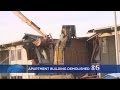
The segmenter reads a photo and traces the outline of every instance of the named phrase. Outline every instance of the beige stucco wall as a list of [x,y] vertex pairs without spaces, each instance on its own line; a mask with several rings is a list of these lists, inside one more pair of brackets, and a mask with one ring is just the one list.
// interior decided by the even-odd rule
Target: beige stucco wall
[[[115,57],[117,56],[115,54],[116,52],[115,52],[115,36],[114,35],[116,34],[113,32],[112,33],[104,33],[101,35],[101,38],[104,38],[104,37],[111,37],[111,38],[109,38],[109,40],[108,40],[108,45],[109,47],[108,48],[109,48],[109,55],[110,57],[107,57],[110,58],[110,61],[109,61],[111,64],[118,64],[116,63],[116,58]],[[120,64],[120,31],[118,31],[118,34],[119,34],[118,36],[119,36],[119,37],[117,41],[118,41],[119,45],[118,46],[119,46],[119,50],[118,51],[119,51],[119,64]],[[106,55],[103,55],[102,53],[101,58],[105,58],[104,60],[107,58]],[[113,59],[115,59],[113,60]],[[108,61],[106,60],[106,61]],[[103,60],[103,59],[102,59]],[[112,61],[112,62],[111,62]],[[114,61],[114,62],[113,62]]]
[[102,39],[106,38],[106,51],[108,52],[104,53],[103,52],[103,45],[101,42],[101,64],[116,64],[116,60],[115,47],[115,41],[114,36],[106,36],[108,37],[102,37],[101,40],[104,40]]
[[[19,45],[15,47],[9,47],[9,50],[15,50],[15,54],[17,49],[21,49],[21,58],[22,56],[21,60],[17,60],[17,55],[15,55],[15,60],[10,60],[9,58],[9,64],[14,64],[27,65],[29,64],[30,66],[32,64],[32,60],[27,60],[27,55],[26,50],[21,46],[23,45]],[[11,73],[10,76],[22,76],[23,79],[28,79],[29,77],[29,75],[35,75],[32,73],[27,74],[29,73]],[[10,55],[9,54],[9,56],[10,56]]]

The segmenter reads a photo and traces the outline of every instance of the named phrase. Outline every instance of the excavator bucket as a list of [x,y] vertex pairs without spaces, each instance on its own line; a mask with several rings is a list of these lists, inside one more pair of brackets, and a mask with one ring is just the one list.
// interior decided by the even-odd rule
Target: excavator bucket
[[75,25],[63,25],[62,28],[60,38],[56,44],[55,48],[54,59],[54,64],[63,64],[64,63],[63,58],[64,49],[65,47],[69,47],[71,42],[71,38],[73,37],[74,39],[76,36],[76,32]]

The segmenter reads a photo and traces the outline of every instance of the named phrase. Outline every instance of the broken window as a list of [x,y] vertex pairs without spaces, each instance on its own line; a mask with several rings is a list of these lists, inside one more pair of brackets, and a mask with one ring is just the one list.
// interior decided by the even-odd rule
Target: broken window
[[102,50],[104,54],[107,53],[107,42],[106,38],[103,38],[102,43]]
[[0,51],[0,64],[8,64],[9,62],[9,51],[7,50],[2,50],[4,51]]
[[15,50],[11,50],[10,53],[10,60],[15,60]]
[[16,76],[11,76],[11,79],[16,79]]
[[22,76],[19,76],[16,78],[21,79],[22,79]]
[[17,60],[21,60],[22,59],[21,54],[21,49],[18,49],[17,52]]
[[11,76],[11,79],[22,79],[22,76]]
[[2,76],[2,79],[8,79],[7,76]]

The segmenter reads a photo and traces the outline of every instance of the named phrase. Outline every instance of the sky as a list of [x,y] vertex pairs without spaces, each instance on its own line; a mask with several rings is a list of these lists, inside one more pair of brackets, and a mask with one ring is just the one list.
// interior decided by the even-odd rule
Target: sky
[[[49,34],[49,33],[51,34],[53,38],[59,38],[61,32],[62,26],[63,25],[75,25],[76,27],[76,33],[77,37],[81,37],[86,35],[87,31],[92,29],[104,27],[111,26],[115,25],[114,24],[114,12],[112,11],[21,11],[26,17],[32,21],[38,26],[39,26],[44,33]],[[24,22],[17,17],[12,11],[0,11],[0,44],[3,44],[16,41],[19,40],[21,40],[24,35],[24,33],[34,34],[36,35],[40,35]],[[118,10],[117,12],[117,24],[119,24],[120,26],[120,13]]]

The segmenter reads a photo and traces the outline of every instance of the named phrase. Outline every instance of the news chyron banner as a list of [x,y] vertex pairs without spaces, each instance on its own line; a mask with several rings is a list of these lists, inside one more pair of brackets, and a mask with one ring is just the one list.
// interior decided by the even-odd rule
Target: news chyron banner
[[20,65],[17,64],[13,65],[0,65],[0,73],[120,73],[120,65]]

